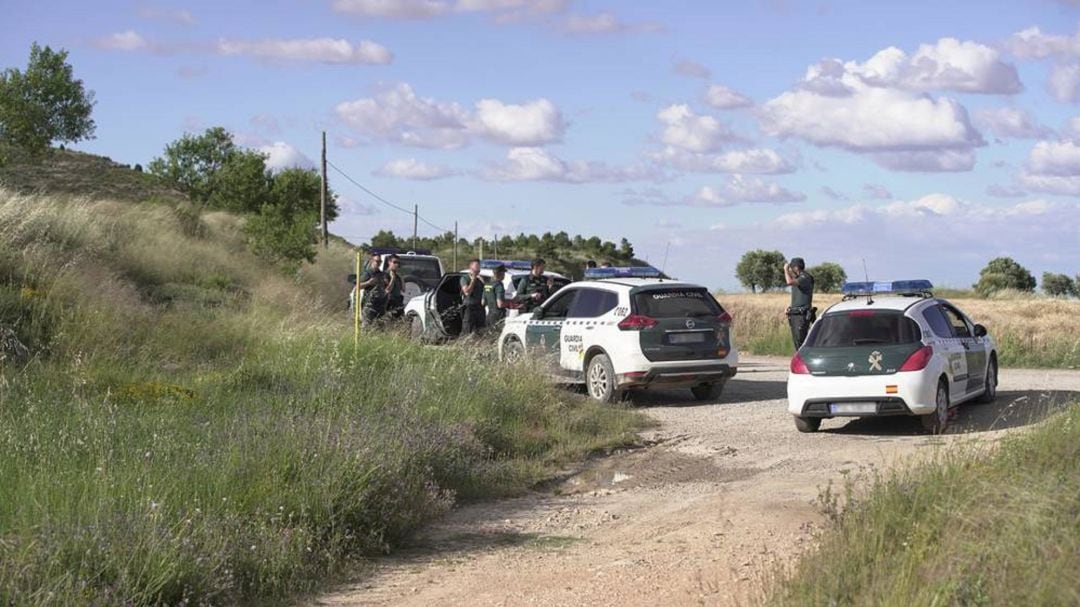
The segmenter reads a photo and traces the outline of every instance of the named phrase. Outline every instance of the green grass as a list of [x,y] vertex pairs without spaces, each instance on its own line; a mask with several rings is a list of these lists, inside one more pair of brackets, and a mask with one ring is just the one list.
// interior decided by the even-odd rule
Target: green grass
[[529,369],[497,366],[481,348],[425,348],[392,335],[367,335],[353,348],[350,320],[342,307],[351,251],[339,242],[296,274],[284,274],[246,252],[237,218],[219,213],[192,217],[166,204],[140,205],[12,194],[0,190],[0,325],[11,329],[31,351],[30,360],[0,359],[0,604],[121,604],[275,602],[320,587],[368,555],[384,553],[412,531],[460,501],[514,494],[549,476],[554,469],[591,452],[634,441],[643,418],[623,408],[603,407],[552,386]]
[[1080,605],[1080,584],[1076,573],[1080,568],[1080,402],[1030,432],[1007,438],[996,452],[973,446],[948,448],[929,460],[874,479],[866,492],[850,488],[845,492],[848,507],[841,511],[834,494],[825,492],[823,502],[834,523],[820,539],[820,547],[800,560],[791,573],[774,588],[770,603],[781,605]]

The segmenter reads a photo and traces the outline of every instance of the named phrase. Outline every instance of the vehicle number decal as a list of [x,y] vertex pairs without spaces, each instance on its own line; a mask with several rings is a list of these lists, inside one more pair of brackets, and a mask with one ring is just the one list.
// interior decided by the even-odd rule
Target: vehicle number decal
[[616,307],[614,310],[614,315],[620,317],[624,317],[628,315],[629,311],[627,307]]

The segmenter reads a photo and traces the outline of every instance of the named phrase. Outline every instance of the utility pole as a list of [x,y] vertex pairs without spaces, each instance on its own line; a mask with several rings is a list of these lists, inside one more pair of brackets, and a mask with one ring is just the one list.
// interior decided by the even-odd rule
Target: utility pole
[[495,234],[495,237],[493,242],[494,252],[494,256],[497,260],[499,256],[498,253],[498,244],[499,238],[498,234]]
[[327,181],[326,137],[326,132],[322,130],[321,163],[321,192],[320,201],[321,235],[324,249],[328,248],[327,206],[327,192],[328,188]]
[[414,225],[412,245],[412,249],[415,251],[417,247],[417,238],[418,216],[418,204],[414,204]]
[[483,260],[484,256],[484,241],[485,239],[481,237],[480,239],[479,248],[479,253],[478,258]]
[[458,223],[459,222],[455,221],[454,226],[454,234],[453,257],[453,262],[452,267],[455,269],[452,271],[457,271],[456,269],[458,266],[457,259],[458,237]]

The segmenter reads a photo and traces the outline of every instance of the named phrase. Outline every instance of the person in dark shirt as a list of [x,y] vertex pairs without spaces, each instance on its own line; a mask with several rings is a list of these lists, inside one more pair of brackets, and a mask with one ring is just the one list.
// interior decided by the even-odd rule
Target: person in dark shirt
[[463,307],[462,327],[461,336],[466,336],[481,332],[485,325],[485,319],[483,301],[485,281],[480,275],[480,260],[472,259],[469,263],[469,269],[467,274],[461,277],[460,284]]
[[402,318],[404,311],[404,297],[403,293],[404,285],[402,276],[400,274],[400,260],[397,255],[391,254],[388,258],[386,276],[386,284],[385,291],[387,295],[386,308],[386,315],[390,318],[396,320]]
[[540,305],[550,297],[552,290],[552,281],[543,275],[547,264],[541,257],[533,260],[530,273],[517,281],[516,288],[516,299],[521,302],[523,311],[528,312]]
[[369,258],[368,264],[361,274],[357,286],[362,292],[362,323],[365,328],[371,325],[385,314],[386,306],[385,276],[381,269],[381,256],[373,253]]
[[484,301],[487,311],[486,324],[489,331],[500,331],[507,312],[506,306],[504,281],[507,268],[503,265],[499,265],[493,271],[493,279],[484,288]]
[[791,287],[791,301],[787,314],[795,350],[799,349],[805,340],[816,309],[812,307],[814,280],[812,276],[806,272],[804,259],[795,256],[789,263],[785,263],[784,270],[786,284]]

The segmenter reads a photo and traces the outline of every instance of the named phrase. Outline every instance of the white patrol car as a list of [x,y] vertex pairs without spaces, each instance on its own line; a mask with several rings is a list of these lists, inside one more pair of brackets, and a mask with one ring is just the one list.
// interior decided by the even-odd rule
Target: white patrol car
[[697,400],[717,399],[727,381],[737,373],[738,354],[730,340],[731,317],[703,286],[660,278],[655,268],[602,268],[586,270],[586,281],[573,283],[563,288],[531,313],[507,320],[498,342],[500,359],[513,361],[522,357],[546,361],[559,382],[585,384],[591,398],[605,402],[617,401],[624,392],[652,387],[689,387]]
[[[422,295],[406,300],[404,318],[409,325],[412,337],[422,341],[440,341],[457,337],[461,331],[461,303],[460,280],[468,271],[447,274],[436,285],[434,289]],[[509,304],[507,318],[512,318],[519,313],[517,302],[511,301],[516,293],[516,281],[530,272],[531,262],[521,261],[481,260],[481,276],[487,281],[493,280],[493,268],[503,264],[508,268],[504,280],[505,296]],[[556,290],[571,282],[569,278],[555,272],[545,272],[545,277],[551,278]]]
[[974,398],[989,402],[995,398],[998,379],[998,357],[995,344],[984,326],[974,323],[949,301],[933,297],[929,280],[844,284],[842,301],[826,310],[811,329],[805,343],[791,360],[787,389],[789,408],[799,432],[815,432],[824,417],[918,415],[925,430],[934,433],[944,432],[951,408]]

